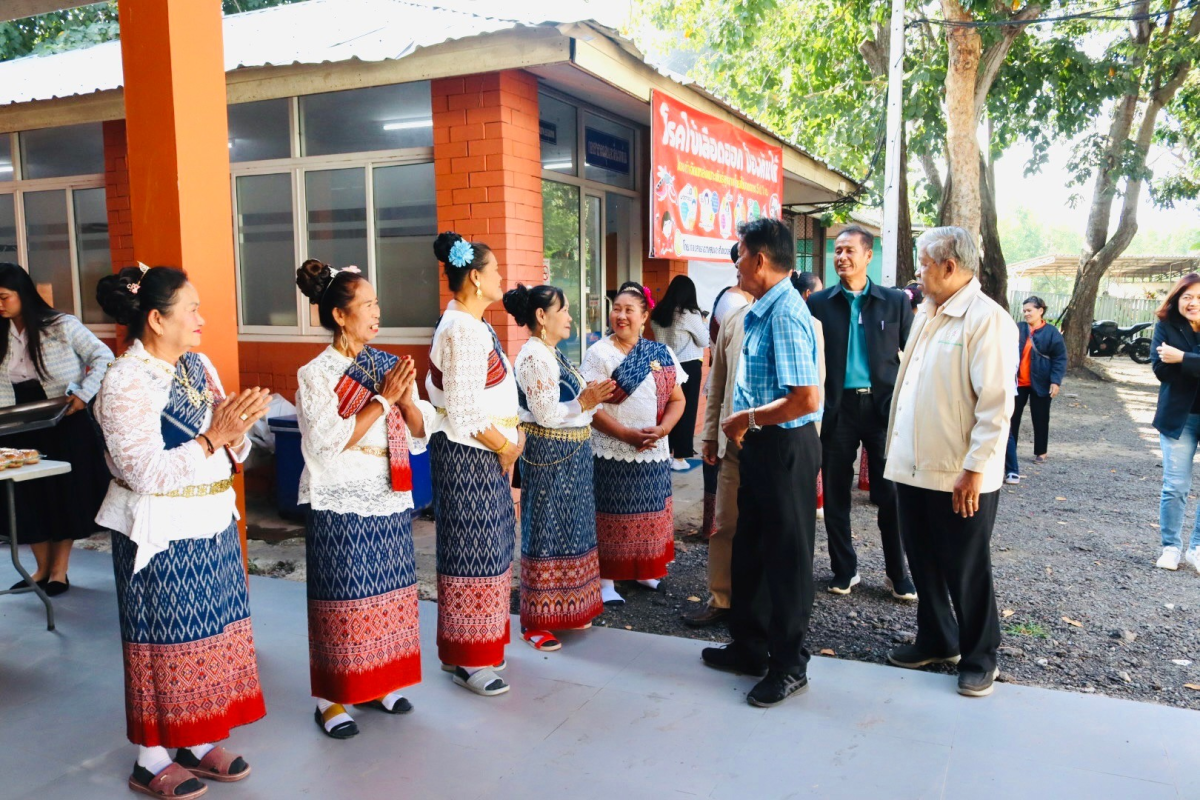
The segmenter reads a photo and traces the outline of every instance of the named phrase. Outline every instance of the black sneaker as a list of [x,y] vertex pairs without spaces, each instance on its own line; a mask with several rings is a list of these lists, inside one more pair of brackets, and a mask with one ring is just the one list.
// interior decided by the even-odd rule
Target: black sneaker
[[768,671],[765,663],[755,660],[736,644],[730,644],[722,647],[711,647],[702,649],[701,658],[705,665],[718,670],[756,677],[764,677]]
[[843,595],[849,595],[852,588],[861,582],[860,574],[856,574],[849,576],[839,577],[835,576],[828,586],[828,592],[832,594]]
[[957,664],[960,660],[961,656],[957,654],[942,657],[930,655],[921,650],[915,645],[903,645],[890,651],[887,655],[888,661],[893,665],[905,668],[914,669],[928,665],[945,663],[950,664]]
[[990,695],[993,691],[995,680],[999,672],[997,667],[989,671],[969,670],[961,671],[958,676],[958,694],[973,697],[982,697]]
[[805,691],[808,686],[808,679],[806,673],[794,674],[771,669],[766,676],[748,693],[747,699],[749,704],[761,708],[768,708],[778,705],[793,695]]
[[910,577],[906,576],[894,582],[889,578],[885,579],[885,585],[890,591],[894,599],[904,601],[916,601],[918,598],[917,591],[913,582]]

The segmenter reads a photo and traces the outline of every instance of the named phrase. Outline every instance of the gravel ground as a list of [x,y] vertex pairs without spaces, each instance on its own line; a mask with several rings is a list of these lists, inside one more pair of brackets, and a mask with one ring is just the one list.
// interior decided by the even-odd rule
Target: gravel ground
[[[996,586],[1004,630],[1000,680],[1200,709],[1200,575],[1185,565],[1176,573],[1153,568],[1160,549],[1157,521],[1161,466],[1156,432],[1150,427],[1158,388],[1149,368],[1124,359],[1091,366],[1094,371],[1071,375],[1052,411],[1049,463],[1033,467],[1028,414],[1021,433],[1022,483],[1004,488],[993,543]],[[893,601],[883,587],[883,559],[875,525],[875,512],[864,492],[855,492],[852,516],[863,583],[848,597],[832,596],[824,590],[831,576],[823,526],[817,523],[816,595],[809,647],[824,656],[883,663],[888,649],[915,638],[915,606]],[[700,518],[700,469],[675,476],[677,559],[658,593],[628,583],[618,586],[628,601],[622,608],[607,609],[595,624],[668,635],[723,641],[724,629],[691,630],[679,618],[705,600],[707,546],[694,534]],[[250,513],[252,572],[303,582],[305,573],[302,530],[252,507]],[[415,522],[421,597],[436,600],[432,522]],[[108,549],[106,536],[80,542],[81,547]],[[513,611],[517,611],[516,574],[520,563],[514,563]]]
[[[1000,662],[1001,680],[1200,709],[1200,576],[1190,568],[1169,572],[1152,567],[1160,551],[1157,521],[1161,466],[1156,434],[1150,426],[1158,389],[1150,369],[1126,360],[1098,367],[1112,377],[1104,381],[1087,372],[1071,376],[1052,410],[1049,463],[1035,467],[1032,463],[1032,432],[1027,414],[1021,437],[1022,483],[1004,488],[993,543],[995,576],[1004,632]],[[831,576],[823,525],[818,523],[816,567],[817,592],[809,648],[826,656],[881,663],[891,647],[914,640],[915,606],[894,602],[883,588],[883,558],[877,535],[874,509],[863,492],[855,492],[852,516],[863,583],[847,598],[824,591]],[[623,608],[606,611],[600,621],[610,626],[703,639],[722,638],[725,630],[692,631],[678,617],[704,599],[706,547],[685,529],[677,533],[678,559],[658,594],[632,587]]]

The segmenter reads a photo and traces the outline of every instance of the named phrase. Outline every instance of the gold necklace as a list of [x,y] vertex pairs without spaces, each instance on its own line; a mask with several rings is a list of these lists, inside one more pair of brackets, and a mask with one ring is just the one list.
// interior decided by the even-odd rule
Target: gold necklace
[[609,338],[614,347],[623,355],[628,355],[637,344],[636,341],[626,349],[624,347],[616,336],[615,334]]
[[189,404],[196,408],[211,406],[213,402],[213,392],[207,388],[202,392],[193,385],[184,368],[181,372],[178,366],[173,370],[158,360],[150,360],[136,357],[132,352],[125,352],[118,359],[132,357],[145,364],[160,370],[169,376],[182,387]]

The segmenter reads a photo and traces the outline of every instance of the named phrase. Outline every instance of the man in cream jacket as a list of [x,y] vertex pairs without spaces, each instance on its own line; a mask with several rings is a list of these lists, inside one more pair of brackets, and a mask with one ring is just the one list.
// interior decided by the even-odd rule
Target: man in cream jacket
[[899,369],[889,422],[886,477],[896,483],[900,530],[918,596],[918,631],[915,643],[897,648],[888,654],[890,663],[911,669],[938,662],[959,664],[958,692],[969,697],[990,695],[998,671],[996,657],[1001,635],[990,561],[990,541],[996,516],[1015,391],[1017,328],[1010,314],[983,293],[976,275],[979,259],[973,237],[959,227],[929,229],[918,239],[919,277],[926,299],[918,310]]

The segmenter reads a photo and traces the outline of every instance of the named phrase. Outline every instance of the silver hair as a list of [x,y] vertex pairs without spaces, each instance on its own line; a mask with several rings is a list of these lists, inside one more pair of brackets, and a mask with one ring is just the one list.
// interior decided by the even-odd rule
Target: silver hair
[[977,273],[979,262],[979,252],[972,236],[965,230],[956,226],[928,228],[916,241],[917,254],[924,252],[934,263],[943,264],[952,258],[963,270],[973,274]]

